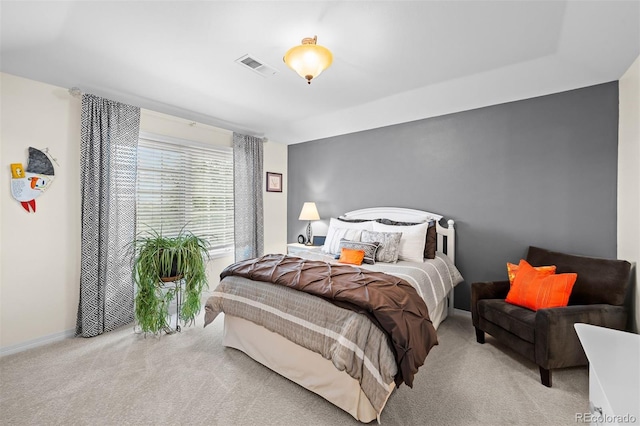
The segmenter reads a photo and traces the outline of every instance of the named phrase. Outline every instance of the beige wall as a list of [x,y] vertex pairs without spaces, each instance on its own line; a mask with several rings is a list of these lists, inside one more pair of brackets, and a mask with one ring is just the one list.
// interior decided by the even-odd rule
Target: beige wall
[[287,145],[267,141],[264,147],[264,173],[268,172],[283,173],[283,192],[266,192],[266,184],[263,184],[264,210],[264,249],[265,253],[286,253],[287,209],[287,170],[288,152]]
[[640,260],[640,121],[640,58],[639,56],[619,81],[619,124],[618,167],[618,211],[617,215],[618,231],[618,257],[636,263],[634,282],[635,331],[639,331],[640,321],[640,292],[638,288],[638,264]]
[[[79,289],[80,235],[80,141],[80,100],[70,96],[65,89],[6,74],[0,72],[0,157],[3,170],[0,176],[0,353],[9,353],[72,335],[74,331]],[[10,162],[27,162],[27,147],[48,148],[59,164],[56,168],[56,178],[47,192],[37,199],[37,213],[26,213],[9,192]],[[231,146],[232,132],[201,124],[191,125],[191,121],[143,110],[141,116],[141,130],[148,132],[208,143]],[[286,249],[286,186],[283,193],[265,193],[264,205],[265,219],[265,249],[282,252]],[[287,150],[285,145],[267,141],[265,145],[264,171],[275,171],[285,174],[286,183]],[[208,267],[210,289],[217,285],[219,272],[233,260],[230,256],[213,260]]]
[[[48,336],[59,335],[75,328],[75,322],[78,297],[80,239],[80,196],[79,165],[80,103],[64,89],[0,73],[2,110],[0,137],[1,150],[0,193],[2,265],[0,280],[0,348]],[[28,146],[47,148],[59,165],[54,164],[56,175],[49,189],[36,199],[37,213],[27,213],[10,195],[10,163],[21,162],[26,166]]]

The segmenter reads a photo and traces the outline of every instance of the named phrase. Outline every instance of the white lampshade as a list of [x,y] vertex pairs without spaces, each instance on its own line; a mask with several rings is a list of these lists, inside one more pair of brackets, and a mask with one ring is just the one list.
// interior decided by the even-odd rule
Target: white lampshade
[[310,83],[312,79],[317,77],[327,68],[331,65],[333,58],[332,53],[326,48],[316,44],[317,40],[317,35],[312,38],[304,38],[301,45],[296,46],[288,50],[284,56],[283,60],[287,65]]
[[301,211],[299,218],[299,220],[306,220],[310,221],[315,220],[320,220],[319,216],[318,211],[314,202],[305,202]]

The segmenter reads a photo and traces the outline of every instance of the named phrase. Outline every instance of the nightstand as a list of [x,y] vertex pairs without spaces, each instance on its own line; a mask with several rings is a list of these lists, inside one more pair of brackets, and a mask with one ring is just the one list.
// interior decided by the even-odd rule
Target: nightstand
[[576,413],[576,422],[589,422],[593,425],[635,423],[640,416],[638,401],[640,397],[640,367],[638,361],[640,354],[640,335],[588,324],[576,323],[574,326],[589,362],[589,413],[582,413],[581,421]]
[[294,255],[298,253],[309,252],[311,252],[320,253],[321,249],[322,246],[311,246],[303,244],[295,243],[291,243],[287,244],[287,254],[291,254]]

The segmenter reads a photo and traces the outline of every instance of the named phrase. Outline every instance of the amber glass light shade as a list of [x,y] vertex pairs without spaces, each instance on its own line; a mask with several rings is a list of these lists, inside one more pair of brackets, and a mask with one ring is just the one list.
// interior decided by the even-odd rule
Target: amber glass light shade
[[309,85],[312,79],[317,77],[332,64],[333,56],[331,52],[326,48],[316,44],[317,40],[317,35],[312,38],[304,38],[301,45],[293,47],[286,52],[283,59],[286,64],[297,73],[308,81]]

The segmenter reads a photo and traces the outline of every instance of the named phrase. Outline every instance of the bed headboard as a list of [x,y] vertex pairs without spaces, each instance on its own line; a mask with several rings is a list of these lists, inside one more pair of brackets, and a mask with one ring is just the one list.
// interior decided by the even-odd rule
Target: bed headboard
[[[435,220],[436,224],[437,242],[437,250],[446,254],[455,264],[455,233],[454,220],[450,219],[447,222],[448,227],[443,227],[440,223],[444,216],[433,213],[412,209],[393,207],[374,207],[370,208],[360,209],[345,213],[342,217],[350,219],[368,219],[372,220],[384,218],[395,221],[408,222],[423,222],[431,220]],[[446,238],[446,246],[445,243],[445,236]]]

